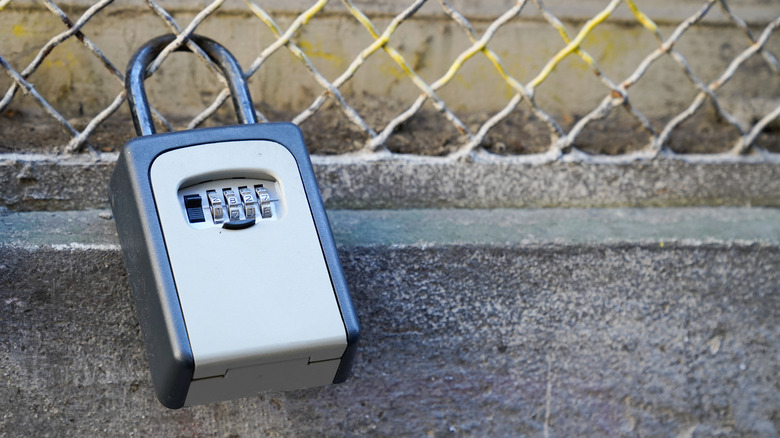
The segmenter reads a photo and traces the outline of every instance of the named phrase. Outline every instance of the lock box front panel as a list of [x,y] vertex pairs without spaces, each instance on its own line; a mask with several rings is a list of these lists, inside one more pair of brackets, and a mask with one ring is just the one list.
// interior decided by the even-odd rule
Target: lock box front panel
[[[110,185],[109,194],[142,329],[158,398],[165,405],[172,408],[249,395],[262,389],[290,389],[346,381],[360,332],[300,130],[287,123],[213,128],[143,137],[130,141],[121,154]],[[224,211],[214,210],[214,193],[221,195]]]
[[[164,153],[154,160],[150,173],[153,193],[195,362],[193,380],[216,378],[227,381],[229,373],[244,367],[256,367],[258,376],[240,382],[239,388],[248,391],[295,388],[301,383],[307,386],[327,384],[333,381],[335,367],[321,362],[332,361],[337,365],[347,345],[345,329],[295,159],[285,147],[271,141],[239,141],[193,146]],[[274,198],[268,216],[254,214],[254,225],[231,230],[225,225],[246,220],[246,210],[259,211],[253,193],[247,193],[248,202],[237,199],[243,188],[255,192],[271,188]],[[204,207],[206,221],[194,223],[183,206],[185,197],[198,196],[204,192],[222,205],[222,214],[218,217]],[[270,363],[294,360],[305,365],[300,376],[273,372]],[[321,375],[321,381],[313,381],[304,375],[310,372],[317,374],[322,366],[332,370],[330,376]],[[199,403],[197,399],[190,393],[186,404]]]

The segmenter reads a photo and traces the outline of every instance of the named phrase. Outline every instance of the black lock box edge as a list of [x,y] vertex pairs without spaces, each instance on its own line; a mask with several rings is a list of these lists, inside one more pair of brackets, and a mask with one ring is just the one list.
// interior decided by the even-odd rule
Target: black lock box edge
[[162,153],[179,148],[226,141],[259,140],[273,141],[287,148],[296,160],[346,330],[347,344],[333,383],[341,383],[348,378],[359,338],[359,326],[314,174],[311,162],[299,128],[291,123],[263,123],[182,131],[135,138],[127,143],[120,155],[109,184],[109,197],[136,308],[143,335],[156,394],[161,403],[169,408],[179,408],[184,405],[195,365],[159,221],[157,217],[150,177],[151,163]]

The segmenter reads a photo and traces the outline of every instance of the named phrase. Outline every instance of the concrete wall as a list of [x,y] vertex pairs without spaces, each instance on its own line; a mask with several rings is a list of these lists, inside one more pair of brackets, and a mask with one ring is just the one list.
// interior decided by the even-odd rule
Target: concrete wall
[[[32,78],[38,91],[69,119],[94,114],[108,105],[121,90],[121,84],[76,40],[68,40],[51,54]],[[428,84],[442,76],[460,53],[471,45],[464,31],[442,12],[437,2],[430,2],[395,34],[390,42]],[[335,80],[373,39],[339,2],[330,2],[325,12],[312,19],[294,39],[328,80]],[[379,51],[340,89],[377,129],[408,106],[421,93],[389,56]],[[529,3],[521,15],[498,32],[488,46],[499,55],[511,75],[524,84],[532,79],[565,44],[555,29],[542,19],[537,8]],[[641,27],[624,4],[585,40],[583,48],[593,55],[605,74],[619,84],[659,45],[652,32]],[[83,31],[122,72],[131,54],[144,42],[169,30],[144,4],[122,3],[109,6],[90,21]],[[252,93],[271,117],[282,118],[303,111],[322,91],[303,64],[283,49],[268,60],[250,82]],[[164,113],[174,118],[194,115],[196,109],[205,107],[220,89],[211,72],[192,56],[175,55],[149,83],[153,103]],[[716,6],[704,24],[691,29],[674,47],[687,58],[695,72],[705,84],[715,79],[735,56],[750,45],[739,28],[730,23]],[[595,108],[608,91],[583,61],[572,55],[537,89],[536,100],[541,108],[557,116],[575,118]],[[514,93],[483,55],[479,55],[465,64],[455,80],[438,93],[462,117],[501,110]],[[0,54],[20,71],[62,24],[56,16],[41,8],[27,9],[24,2],[12,2],[0,16]],[[665,56],[631,92],[632,103],[648,117],[663,119],[677,113],[688,106],[697,92],[678,64]],[[208,18],[197,31],[218,40],[235,54],[243,66],[248,66],[275,39],[269,30],[241,4],[227,3],[223,11]],[[721,93],[728,99],[780,96],[780,86],[767,66],[758,58],[750,62]],[[678,23],[694,13],[703,2],[691,0],[684,2],[637,2],[651,17],[662,24],[660,31],[668,37]],[[583,21],[599,13],[605,2],[553,1],[544,3],[565,22],[571,36],[575,36]],[[492,20],[511,7],[511,2],[456,2],[481,36]],[[729,2],[735,11],[758,32],[779,11],[771,2]],[[382,2],[359,2],[381,31],[407,4],[406,0]],[[285,30],[297,14],[311,4],[302,1],[266,5]],[[168,5],[181,26],[189,22],[198,10],[190,2]],[[38,106],[31,99],[17,99],[12,106],[19,111],[39,112]],[[774,37],[767,46],[774,54],[780,52],[780,42]],[[73,2],[73,18],[90,2]],[[0,89],[4,90],[12,83],[8,75],[0,75]]]
[[337,211],[330,213],[345,271],[364,331],[352,378],[342,385],[281,393],[272,392],[250,398],[175,411],[166,410],[155,400],[138,327],[110,215],[95,210],[67,213],[16,213],[3,217],[0,229],[0,373],[0,434],[7,436],[161,435],[234,436],[765,436],[776,436],[780,427],[780,391],[775,384],[780,368],[780,342],[776,317],[780,309],[780,218],[776,210],[736,209],[666,209],[648,212],[634,210],[444,211],[373,212]]
[[[514,163],[492,164],[488,162],[468,163],[437,159],[395,159],[364,161],[314,156],[314,166],[324,201],[328,208],[350,209],[467,208],[612,207],[706,206],[741,206],[780,207],[780,183],[777,158],[747,157],[699,156],[686,159],[664,159],[637,161],[630,158],[585,162],[537,162],[531,159]],[[7,182],[0,187],[0,205],[12,210],[50,210],[104,208],[108,201],[106,189],[116,158],[116,154],[105,154],[99,162],[83,155],[68,159],[50,155],[0,154],[0,179]]]
[[[57,154],[58,132],[30,98],[20,95],[0,118],[0,389],[0,436],[671,436],[777,436],[780,432],[780,335],[776,319],[780,311],[780,184],[777,154],[658,157],[568,155],[561,159],[535,155],[494,160],[483,154],[465,161],[398,155],[388,158],[314,157],[314,165],[364,334],[352,377],[342,385],[288,392],[268,392],[250,398],[175,411],[166,410],[156,401],[110,211],[106,210],[106,187],[117,153]],[[74,40],[57,48],[30,80],[68,118],[81,127],[120,92],[122,85]],[[431,1],[390,40],[428,81],[436,79],[468,44],[462,32]],[[371,39],[337,2],[332,2],[295,40],[329,79],[335,77]],[[142,3],[117,2],[90,21],[84,31],[121,70],[139,44],[167,29]],[[343,90],[370,123],[380,125],[418,95],[385,54],[378,52]],[[564,44],[530,4],[521,18],[500,31],[491,45],[519,80],[528,80]],[[303,109],[320,92],[302,66],[283,51],[271,57],[250,85],[262,111],[283,118]],[[214,97],[213,77],[188,56],[174,56],[149,83],[154,104],[175,119],[195,113]],[[650,33],[636,26],[624,4],[585,43],[606,73],[618,81],[657,45]],[[62,23],[31,0],[16,0],[0,13],[0,54],[20,70]],[[748,42],[717,10],[677,45],[703,80],[711,80]],[[606,91],[579,60],[566,60],[538,90],[538,104],[566,121],[593,107]],[[481,117],[505,105],[509,92],[480,56],[440,93],[455,110]],[[222,13],[206,21],[199,30],[224,42],[246,67],[273,37],[239,2],[227,3]],[[664,118],[691,101],[694,91],[676,64],[664,59],[632,91],[632,103],[651,116]],[[780,97],[780,82],[755,58],[722,91],[722,98]],[[700,5],[698,0],[636,2],[661,25],[665,35]],[[604,1],[545,1],[572,33],[604,6]],[[730,0],[729,5],[757,31],[779,13],[776,2]],[[513,2],[454,1],[480,32]],[[115,152],[132,133],[125,107],[112,118],[122,130],[102,129],[99,144]],[[382,28],[408,1],[357,2]],[[267,3],[281,26],[287,27],[306,1]],[[179,22],[186,23],[206,2],[166,1]],[[93,3],[75,0],[62,6],[75,17]],[[441,146],[412,137],[420,151]],[[313,129],[345,131],[344,124],[321,125]],[[772,38],[769,47],[780,54],[780,40]],[[697,132],[688,142],[708,142]],[[0,75],[0,91],[11,82]]]

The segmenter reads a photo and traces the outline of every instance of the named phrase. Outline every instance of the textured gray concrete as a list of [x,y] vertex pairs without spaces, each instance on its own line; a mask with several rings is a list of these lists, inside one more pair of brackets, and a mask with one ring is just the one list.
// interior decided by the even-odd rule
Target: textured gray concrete
[[[616,210],[467,211],[329,212],[363,330],[362,343],[352,378],[343,385],[266,395],[177,411],[166,410],[155,400],[112,221],[104,211],[17,213],[0,216],[0,435],[7,436],[185,436],[424,436],[777,436],[780,426],[780,329],[780,223],[777,210],[737,209],[671,209],[646,211]],[[615,238],[598,243],[611,228]],[[699,225],[688,234],[685,223]]]
[[[756,243],[773,245],[780,242],[780,208],[699,208],[606,209],[503,209],[481,210],[453,209],[381,210],[329,210],[328,215],[334,236],[339,245],[348,247],[377,246],[505,245],[531,244],[648,243],[660,245],[665,242],[698,244],[703,243]],[[83,210],[79,211],[14,213],[7,211],[0,215],[0,244],[25,247],[48,246],[65,249],[69,247],[115,249],[118,242],[110,210]]]
[[[326,207],[348,209],[455,207],[459,208],[614,207],[703,206],[780,206],[780,154],[771,154],[766,157],[720,157],[718,161],[704,158],[639,160],[600,158],[603,162],[535,162],[529,156],[526,162],[491,163],[483,161],[472,163],[431,158],[387,159],[371,161],[358,161],[343,157],[313,157],[315,171]],[[108,203],[106,186],[115,164],[116,154],[103,154],[99,162],[87,155],[66,158],[47,154],[0,154],[0,205],[15,210],[47,210],[105,208]]]

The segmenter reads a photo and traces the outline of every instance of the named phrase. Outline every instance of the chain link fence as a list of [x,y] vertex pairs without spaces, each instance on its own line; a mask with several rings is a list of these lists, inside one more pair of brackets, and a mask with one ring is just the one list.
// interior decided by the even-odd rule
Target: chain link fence
[[[633,157],[675,156],[669,139],[687,121],[709,109],[733,136],[727,155],[766,154],[779,150],[775,137],[761,144],[756,139],[774,129],[780,114],[780,99],[764,95],[762,107],[746,118],[722,99],[721,90],[748,62],[759,63],[769,79],[768,89],[780,88],[780,66],[769,45],[780,24],[780,7],[757,28],[736,14],[726,0],[703,1],[694,14],[676,23],[660,23],[645,12],[639,0],[606,0],[598,13],[583,21],[562,19],[541,0],[520,0],[498,16],[471,18],[447,0],[415,0],[399,11],[370,12],[350,0],[335,1],[319,0],[292,14],[276,12],[259,1],[248,0],[226,12],[222,0],[213,1],[184,20],[158,2],[147,0],[146,5],[167,29],[178,36],[151,65],[148,73],[153,74],[176,48],[186,44],[207,66],[210,62],[188,37],[219,14],[235,14],[238,8],[273,35],[273,42],[265,46],[245,68],[245,77],[251,81],[273,55],[288,51],[320,89],[305,107],[289,118],[300,126],[312,121],[327,106],[336,107],[362,137],[358,146],[347,151],[351,157],[367,158],[405,155],[387,145],[414,118],[422,115],[424,106],[433,106],[437,119],[425,129],[456,129],[458,139],[443,152],[434,153],[452,159],[509,159],[517,154],[486,147],[496,127],[521,111],[544,127],[545,146],[533,152],[548,159],[589,156],[578,147],[586,129],[616,116],[628,117],[640,146],[631,151]],[[78,7],[62,7],[50,0],[36,2],[0,0],[0,20],[4,11],[46,8],[62,22],[62,29],[51,29],[51,37],[35,54],[31,62],[18,66],[9,61],[9,54],[0,52],[0,66],[10,82],[0,102],[0,113],[8,111],[21,94],[29,96],[68,133],[67,155],[92,150],[89,137],[125,103],[122,69],[90,37],[90,22],[99,18],[110,19],[111,14],[134,3],[125,1],[104,0]],[[83,126],[76,126],[35,85],[47,79],[36,74],[43,63],[67,41],[76,40],[106,68],[116,85],[115,98],[99,112],[87,115],[89,121]],[[419,62],[396,44],[395,37],[404,32],[403,25],[412,20],[425,20],[420,11],[435,5],[435,18],[455,25],[470,44],[451,56],[449,65],[441,66],[433,79],[420,74]],[[336,76],[325,73],[312,56],[312,49],[299,42],[300,35],[315,21],[338,13],[359,24],[370,39]],[[387,57],[402,74],[397,79],[415,87],[417,96],[380,124],[356,104],[356,92],[346,91],[358,72],[377,67],[369,61],[377,57]],[[576,58],[600,83],[602,100],[572,121],[538,103],[537,91],[566,62]],[[504,27],[531,17],[558,32],[559,49],[528,77],[520,77],[507,59],[516,54],[496,51],[492,45]],[[610,22],[619,8],[625,15],[618,24],[638,29],[655,39],[655,49],[641,54],[628,75],[617,77],[599,66],[604,53],[592,53],[584,47],[600,26]],[[686,35],[715,13],[724,18],[716,26],[740,31],[741,39],[729,61],[714,74],[714,79],[703,79],[692,66],[693,61],[676,47]],[[443,87],[472,86],[458,83],[459,74],[478,58],[487,62],[493,71],[486,81],[500,80],[506,86],[505,103],[499,109],[465,120],[441,94]],[[683,73],[694,96],[683,109],[659,119],[646,115],[631,97],[634,89],[662,59]],[[200,126],[217,112],[230,95],[226,86],[185,127],[189,129]],[[153,110],[157,121],[168,130],[178,129],[159,111]],[[14,48],[15,28],[6,25],[1,35]],[[258,119],[268,122],[267,109],[258,104]],[[431,154],[423,144],[419,154]],[[602,127],[610,135],[609,122]],[[524,42],[516,41],[518,53]],[[101,81],[102,87],[115,87]],[[318,44],[328,46],[326,39]]]

